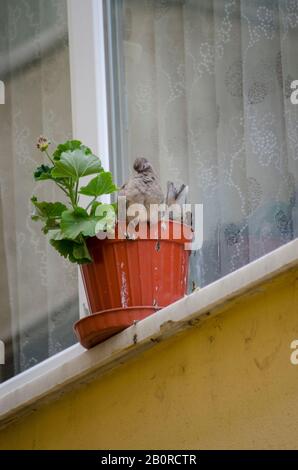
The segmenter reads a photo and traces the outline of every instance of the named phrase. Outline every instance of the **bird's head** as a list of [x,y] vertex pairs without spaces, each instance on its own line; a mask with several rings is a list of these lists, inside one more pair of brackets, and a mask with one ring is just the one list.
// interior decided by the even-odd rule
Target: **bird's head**
[[149,161],[145,158],[141,157],[136,159],[133,166],[134,170],[138,173],[142,173],[153,170],[152,166]]

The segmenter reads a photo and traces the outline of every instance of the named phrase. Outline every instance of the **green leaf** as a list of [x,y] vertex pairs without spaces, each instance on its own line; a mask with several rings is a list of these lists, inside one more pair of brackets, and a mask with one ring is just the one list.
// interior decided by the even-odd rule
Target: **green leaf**
[[41,221],[45,224],[43,225],[42,230],[45,234],[52,230],[58,229],[60,225],[60,219],[63,212],[67,210],[67,207],[63,204],[58,202],[54,203],[43,202],[39,202],[35,196],[31,200],[35,208],[35,213],[31,216],[32,220],[37,221]]
[[59,253],[61,255],[68,260],[73,263],[83,264],[93,262],[89,252],[84,239],[83,238],[78,240],[72,240],[64,239],[60,240],[52,239],[51,238],[50,243]]
[[91,215],[95,215],[96,210],[98,206],[102,204],[101,202],[97,201],[93,201],[91,207],[90,213]]
[[65,258],[71,259],[69,260],[73,262],[71,258],[69,257],[73,258],[73,251],[74,241],[70,240],[62,239],[64,240],[56,240],[52,239],[51,238],[50,243],[59,253],[61,255]]
[[31,217],[35,218],[32,220],[45,220],[51,218],[60,218],[63,212],[67,210],[67,207],[63,204],[59,202],[52,203],[44,202],[39,202],[35,196],[31,197],[31,201],[34,206],[36,210],[36,213]]
[[50,180],[55,182],[60,188],[64,187],[67,191],[68,187],[69,178],[57,178],[53,177],[52,172],[54,168],[54,166],[50,167],[46,165],[40,165],[42,166],[38,167],[34,173],[34,177],[35,181],[43,181]]
[[102,232],[109,232],[109,233],[113,232],[115,227],[116,217],[114,206],[111,204],[102,204],[96,208],[95,214],[97,218],[97,222],[95,228],[95,233]]
[[38,167],[34,173],[34,177],[35,181],[50,180],[54,179],[53,178],[51,174],[52,168],[46,165],[40,165],[42,166]]
[[87,247],[84,239],[82,239],[81,243],[77,243],[74,245],[73,252],[73,256],[78,263],[81,264],[92,262],[92,258]]
[[87,186],[81,188],[79,192],[84,195],[97,197],[106,194],[110,194],[114,192],[119,188],[113,183],[112,174],[109,172],[102,172],[99,174],[89,182]]
[[[103,208],[103,212],[106,212],[106,208],[107,204],[103,204],[103,203],[98,201],[94,201],[91,206],[91,212],[90,210],[91,215],[95,215],[98,217],[100,217],[101,213],[99,208],[99,211],[96,215],[96,211],[99,206],[106,206]],[[112,203],[110,204],[107,205],[110,206],[114,209],[115,214],[116,212],[117,214],[117,209],[118,205],[117,203]],[[115,217],[116,219],[116,216]]]
[[60,222],[55,219],[48,219],[46,222],[46,223],[42,229],[43,233],[46,234],[50,231],[59,229],[60,225]]
[[90,154],[93,152],[89,148],[83,145],[82,145],[81,141],[77,140],[71,140],[59,145],[58,146],[53,154],[53,159],[56,160],[60,160],[62,153],[70,151],[70,152],[75,150],[77,149],[81,149],[85,154],[86,155]]
[[101,163],[98,157],[92,154],[86,155],[83,150],[78,149],[70,152],[65,152],[61,154],[61,158],[55,162],[55,165],[52,171],[52,176],[55,178],[62,178],[69,177],[77,180],[81,177],[97,173],[102,171]]
[[65,239],[65,237],[61,231],[60,227],[59,229],[52,230],[50,234],[51,238],[51,240],[55,240],[57,241]]
[[63,212],[61,220],[61,230],[65,237],[73,240],[77,238],[79,235],[83,235],[87,237],[95,236],[95,228],[98,218],[94,216],[89,216],[86,210],[79,207],[74,210],[70,210]]
[[88,147],[82,144],[80,148],[85,154],[86,155],[92,154],[92,150]]

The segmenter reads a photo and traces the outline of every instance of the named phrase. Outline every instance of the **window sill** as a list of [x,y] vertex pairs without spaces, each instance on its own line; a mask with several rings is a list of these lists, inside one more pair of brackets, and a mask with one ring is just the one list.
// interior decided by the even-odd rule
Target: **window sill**
[[39,406],[61,396],[71,390],[100,376],[155,345],[156,343],[192,327],[207,317],[214,316],[228,304],[245,294],[250,294],[257,286],[298,265],[298,239],[297,239],[261,258],[169,306],[131,327],[89,351],[84,350],[79,344],[75,345],[0,385],[0,428],[5,426],[24,415],[36,410]]

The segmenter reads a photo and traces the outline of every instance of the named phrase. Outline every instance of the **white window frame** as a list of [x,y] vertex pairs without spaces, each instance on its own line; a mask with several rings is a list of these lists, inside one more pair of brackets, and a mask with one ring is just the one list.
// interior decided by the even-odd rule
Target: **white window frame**
[[[71,92],[72,106],[73,134],[74,138],[80,140],[90,147],[100,157],[105,170],[110,170],[109,153],[109,140],[108,117],[107,99],[105,39],[104,16],[104,0],[67,0],[70,60]],[[87,312],[87,301],[80,270],[79,268],[79,293],[80,317],[85,316]],[[81,204],[84,205],[84,197]]]

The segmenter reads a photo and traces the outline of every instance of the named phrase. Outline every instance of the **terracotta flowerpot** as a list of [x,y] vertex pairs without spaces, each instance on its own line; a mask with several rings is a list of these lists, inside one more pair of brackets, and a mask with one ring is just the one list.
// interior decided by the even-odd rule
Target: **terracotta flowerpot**
[[[88,248],[93,258],[93,263],[81,266],[81,270],[90,311],[93,315],[81,319],[74,327],[78,338],[83,345],[88,348],[129,326],[135,321],[142,319],[159,309],[172,303],[184,296],[187,289],[189,258],[190,251],[185,250],[184,243],[190,243],[192,233],[190,227],[179,223],[170,221],[159,223],[155,228],[153,238],[130,240],[118,238],[116,229],[116,239],[99,240],[95,237],[87,240]],[[99,328],[103,328],[103,335],[94,332]],[[142,228],[146,230],[149,236],[149,228],[147,224]]]
[[152,307],[130,307],[128,308],[112,309],[101,312],[85,317],[77,322],[74,326],[76,334],[81,344],[87,349],[89,349],[102,342],[121,331],[130,326],[135,322],[143,319],[160,309]]

